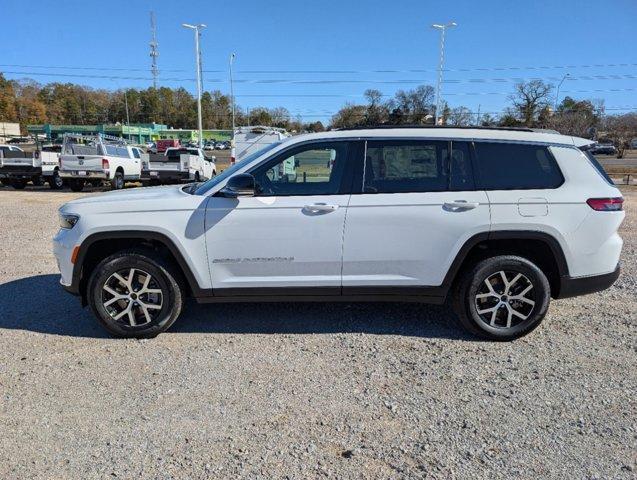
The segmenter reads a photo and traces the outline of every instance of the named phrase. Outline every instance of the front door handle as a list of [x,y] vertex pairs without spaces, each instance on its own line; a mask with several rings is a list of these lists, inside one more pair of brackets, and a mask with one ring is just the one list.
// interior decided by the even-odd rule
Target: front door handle
[[468,202],[465,200],[455,200],[457,201],[446,202],[443,204],[444,208],[450,210],[454,211],[463,210],[469,210],[474,209],[480,205],[476,202]]
[[332,212],[338,209],[338,205],[334,205],[322,203],[314,203],[316,204],[306,205],[303,208],[303,209],[310,212]]

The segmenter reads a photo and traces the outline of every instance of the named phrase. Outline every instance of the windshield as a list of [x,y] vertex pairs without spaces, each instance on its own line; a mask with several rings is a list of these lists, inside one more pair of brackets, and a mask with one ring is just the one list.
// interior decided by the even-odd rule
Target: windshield
[[202,195],[208,192],[214,187],[240,170],[248,164],[256,159],[260,156],[280,145],[282,142],[276,142],[265,146],[265,147],[247,156],[238,162],[226,169],[220,174],[200,185],[193,193],[197,195]]

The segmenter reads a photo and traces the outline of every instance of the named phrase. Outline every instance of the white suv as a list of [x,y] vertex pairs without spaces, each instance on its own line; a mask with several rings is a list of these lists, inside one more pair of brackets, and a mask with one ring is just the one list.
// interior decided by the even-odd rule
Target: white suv
[[607,289],[617,279],[622,241],[617,232],[624,217],[621,195],[591,154],[585,152],[589,140],[529,130],[496,129],[394,128],[334,131],[289,138],[250,155],[206,183],[134,190],[80,198],[60,207],[61,229],[53,241],[64,287],[87,303],[109,332],[121,337],[152,337],[169,328],[178,317],[186,296],[204,303],[262,301],[412,301],[441,304],[449,299],[463,325],[476,335],[506,341],[523,335],[536,328],[547,312],[550,300]]

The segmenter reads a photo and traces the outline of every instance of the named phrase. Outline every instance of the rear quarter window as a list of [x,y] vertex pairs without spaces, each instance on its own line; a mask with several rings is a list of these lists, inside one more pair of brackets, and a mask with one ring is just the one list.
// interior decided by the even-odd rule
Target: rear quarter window
[[547,146],[526,144],[476,142],[475,147],[477,159],[478,177],[481,189],[489,190],[542,189],[554,189],[562,185],[564,179],[555,160]]
[[611,185],[615,186],[614,182],[607,173],[603,167],[589,149],[581,149],[584,154],[589,160],[602,177]]

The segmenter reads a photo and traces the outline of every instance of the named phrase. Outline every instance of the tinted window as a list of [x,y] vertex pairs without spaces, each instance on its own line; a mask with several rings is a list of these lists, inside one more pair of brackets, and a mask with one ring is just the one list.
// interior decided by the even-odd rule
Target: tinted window
[[348,150],[348,144],[344,142],[305,145],[284,153],[251,172],[255,178],[259,196],[319,195],[327,195],[340,193]]
[[140,157],[140,150],[136,148],[133,148],[132,151],[133,151],[133,155],[134,157],[139,159]]
[[473,190],[474,186],[469,145],[465,142],[429,141],[371,141],[367,143],[363,191],[367,193],[388,193],[429,192],[453,190]]
[[563,177],[554,159],[546,146],[518,144],[497,143],[475,142],[480,183],[483,189],[490,190],[535,189],[550,189],[559,187],[563,182]]
[[469,191],[475,189],[475,185],[471,161],[470,144],[466,142],[451,141],[451,153],[449,163],[449,190],[454,191]]

